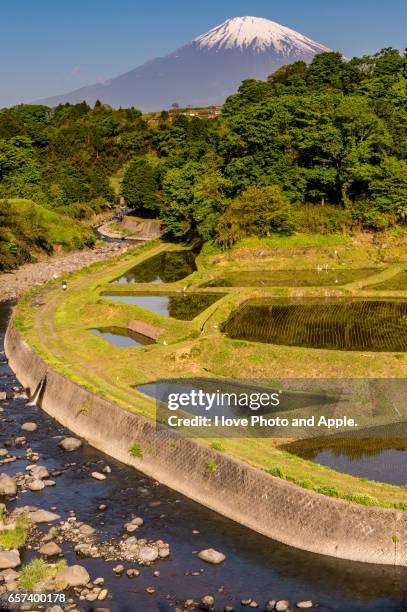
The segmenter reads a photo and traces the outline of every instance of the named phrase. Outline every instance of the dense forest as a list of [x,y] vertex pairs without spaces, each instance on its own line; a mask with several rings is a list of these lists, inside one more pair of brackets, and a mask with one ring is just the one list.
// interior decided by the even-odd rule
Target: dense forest
[[[228,246],[248,235],[348,232],[360,227],[375,232],[406,224],[407,204],[407,53],[386,49],[373,56],[344,60],[339,53],[326,53],[316,56],[310,65],[300,62],[282,67],[265,81],[247,80],[224,104],[220,118],[201,118],[188,109],[143,116],[136,108],[114,110],[98,102],[92,109],[86,103],[61,105],[53,109],[37,105],[21,105],[0,111],[0,267],[7,268],[28,259],[36,247],[50,252],[57,242],[67,249],[93,243],[93,235],[82,223],[113,203],[115,197],[109,178],[123,171],[122,193],[136,214],[161,218],[168,237],[183,240],[195,235]],[[65,231],[55,231],[58,223]]]

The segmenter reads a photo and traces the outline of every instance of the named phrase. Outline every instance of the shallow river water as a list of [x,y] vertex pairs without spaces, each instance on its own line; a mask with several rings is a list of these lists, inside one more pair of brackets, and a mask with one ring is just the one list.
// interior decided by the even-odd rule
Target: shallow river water
[[[221,611],[226,604],[238,611],[249,609],[240,604],[240,599],[253,598],[259,602],[261,611],[269,599],[289,599],[293,610],[297,601],[309,599],[318,604],[320,610],[346,612],[407,610],[407,569],[352,563],[302,552],[274,542],[229,521],[86,445],[79,451],[67,454],[58,447],[59,440],[70,433],[35,406],[30,406],[25,398],[3,401],[4,413],[0,415],[0,447],[10,440],[10,448],[17,456],[25,453],[13,447],[13,439],[21,434],[20,427],[24,421],[35,421],[38,425],[38,431],[26,435],[32,448],[41,455],[39,463],[51,470],[62,470],[62,475],[56,481],[56,487],[46,487],[43,491],[23,493],[15,502],[8,502],[10,508],[16,505],[34,505],[48,510],[55,505],[63,520],[74,509],[78,519],[96,527],[100,538],[120,538],[124,532],[123,525],[134,516],[142,516],[145,523],[136,536],[154,539],[160,538],[170,544],[171,554],[169,559],[141,569],[138,578],[116,577],[113,572],[114,562],[86,559],[77,560],[70,544],[63,544],[64,555],[69,564],[78,563],[86,567],[93,579],[102,575],[113,598],[98,605],[115,612],[143,612],[182,609],[183,600],[190,598],[197,600],[209,593],[215,597],[215,611]],[[221,551],[228,557],[221,566],[206,565],[197,558],[194,552],[211,547]],[[11,390],[19,385],[4,358],[0,353],[0,389]],[[0,466],[0,472],[11,474],[24,470],[27,462],[22,458],[13,463]],[[0,303],[0,341],[2,345],[10,307]],[[88,475],[96,468],[99,472],[107,464],[113,470],[104,483],[94,480]],[[23,556],[23,562],[28,562],[34,553],[27,551]],[[90,612],[95,605],[81,603],[82,609]],[[150,596],[145,589],[154,586],[157,591]],[[103,503],[109,507],[103,513],[97,509]],[[155,570],[160,570],[160,577],[152,576]],[[202,571],[199,576],[191,576],[191,572]]]

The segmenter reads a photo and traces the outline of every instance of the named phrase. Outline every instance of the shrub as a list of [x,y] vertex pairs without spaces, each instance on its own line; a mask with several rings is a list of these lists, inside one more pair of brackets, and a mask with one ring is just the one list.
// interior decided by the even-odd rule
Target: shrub
[[138,443],[135,443],[131,448],[129,451],[130,455],[136,458],[141,458],[143,457],[143,453],[141,447],[142,446]]
[[217,470],[218,466],[216,461],[212,459],[207,462],[207,467],[211,472],[215,472]]

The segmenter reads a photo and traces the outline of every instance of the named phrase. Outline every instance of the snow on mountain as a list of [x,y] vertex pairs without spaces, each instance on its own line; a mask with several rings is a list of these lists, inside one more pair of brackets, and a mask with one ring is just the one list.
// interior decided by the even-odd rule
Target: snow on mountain
[[153,59],[131,71],[105,82],[81,88],[72,92],[40,101],[51,106],[66,102],[77,103],[84,100],[93,105],[97,99],[114,107],[127,107],[134,106],[145,112],[166,109],[176,102],[181,106],[204,106],[222,104],[227,97],[236,91],[243,80],[251,78],[263,79],[285,64],[299,60],[310,62],[316,53],[327,52],[328,48],[295,31],[267,19],[246,16],[232,18],[203,34],[165,57]]
[[243,51],[249,49],[258,53],[272,50],[284,56],[289,57],[294,53],[299,55],[304,54],[330,51],[328,48],[291,29],[264,18],[247,16],[243,17],[236,17],[228,20],[196,38],[192,42],[203,48],[220,50],[225,49],[239,49]]

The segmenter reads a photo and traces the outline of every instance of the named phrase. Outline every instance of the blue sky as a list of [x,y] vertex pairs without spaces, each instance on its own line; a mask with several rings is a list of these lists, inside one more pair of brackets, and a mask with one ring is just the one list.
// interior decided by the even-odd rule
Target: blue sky
[[403,49],[407,46],[407,0],[205,0],[201,2],[178,0],[171,2],[167,0],[69,0],[19,0],[2,3],[0,33],[0,106],[8,105],[70,91],[79,87],[115,76],[134,68],[150,58],[164,55],[230,17],[248,15],[265,17],[291,27],[332,48],[340,50],[348,56],[370,53],[387,46]]

